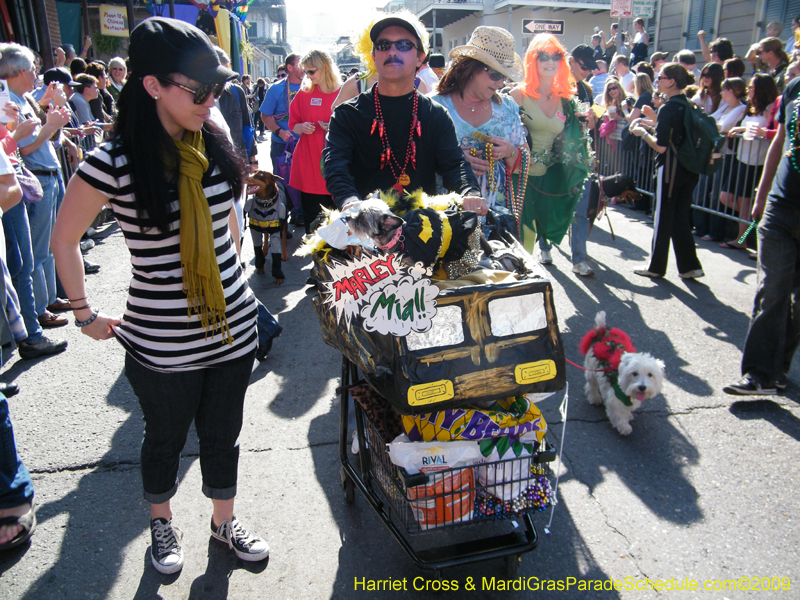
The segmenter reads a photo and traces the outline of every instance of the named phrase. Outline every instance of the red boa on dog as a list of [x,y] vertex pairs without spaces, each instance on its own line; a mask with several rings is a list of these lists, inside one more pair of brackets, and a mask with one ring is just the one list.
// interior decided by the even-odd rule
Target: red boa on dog
[[598,362],[616,371],[618,370],[622,354],[626,352],[635,354],[636,350],[627,334],[618,328],[596,327],[588,332],[581,340],[579,347],[581,354],[585,356],[591,348]]

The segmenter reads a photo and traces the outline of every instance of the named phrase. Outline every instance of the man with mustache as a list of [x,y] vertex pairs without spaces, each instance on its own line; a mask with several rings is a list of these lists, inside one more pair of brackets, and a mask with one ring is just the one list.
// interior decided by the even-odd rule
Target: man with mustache
[[391,189],[412,192],[420,188],[430,195],[436,195],[436,174],[441,175],[445,187],[464,196],[464,208],[485,216],[488,209],[473,172],[458,144],[452,120],[444,108],[418,93],[414,86],[416,74],[427,52],[427,35],[423,25],[412,14],[400,12],[375,22],[370,31],[373,48],[372,52],[379,80],[373,88],[337,107],[330,122],[326,147],[323,151],[324,171],[328,191],[340,209],[361,200],[374,191]]

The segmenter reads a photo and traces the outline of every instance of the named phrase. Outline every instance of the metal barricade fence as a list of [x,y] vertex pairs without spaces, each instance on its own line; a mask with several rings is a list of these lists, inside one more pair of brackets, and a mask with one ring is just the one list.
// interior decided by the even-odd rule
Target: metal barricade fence
[[[57,154],[62,168],[62,172],[64,179],[64,183],[67,184],[79,165],[70,163],[67,149],[62,145],[57,150]],[[93,149],[98,145],[94,135],[87,135],[80,138],[71,138],[73,142],[79,147],[84,157]]]
[[[764,138],[746,139],[738,133],[726,142],[723,150],[722,165],[712,176],[701,176],[694,192],[693,205],[695,210],[738,222],[750,223],[750,210],[761,175],[770,141]],[[629,174],[636,182],[638,191],[654,199],[656,193],[655,164],[656,152],[640,139],[625,144],[629,149],[623,149],[622,133],[618,129],[606,138],[597,138],[596,147],[598,174],[602,177],[617,174]]]
[[[78,167],[80,163],[72,164],[69,159],[69,153],[63,144],[56,150],[62,169],[62,173],[65,185],[67,185]],[[72,137],[72,140],[79,148],[82,155],[81,160],[93,149],[98,145],[97,138],[93,135],[87,135],[77,139]],[[107,212],[105,208],[98,213],[90,228],[96,228],[106,220]]]

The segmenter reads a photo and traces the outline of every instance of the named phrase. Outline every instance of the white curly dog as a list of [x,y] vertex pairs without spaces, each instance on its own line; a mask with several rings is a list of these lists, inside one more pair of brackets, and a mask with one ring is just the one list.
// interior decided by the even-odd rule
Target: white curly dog
[[627,333],[615,328],[607,329],[605,319],[605,312],[599,311],[595,319],[596,327],[588,332],[581,341],[580,350],[585,355],[586,381],[585,391],[588,401],[595,405],[604,405],[611,424],[624,436],[633,432],[630,423],[633,419],[633,412],[639,408],[643,401],[653,398],[662,391],[665,364],[647,353],[637,353]]

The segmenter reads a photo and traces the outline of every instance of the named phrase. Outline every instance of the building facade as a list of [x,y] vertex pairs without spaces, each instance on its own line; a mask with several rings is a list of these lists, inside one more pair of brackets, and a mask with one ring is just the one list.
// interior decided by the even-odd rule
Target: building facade
[[[619,21],[623,31],[634,32],[632,19],[611,19],[611,0],[554,0],[550,2],[539,0],[405,0],[402,7],[417,15],[430,31],[433,50],[447,55],[453,47],[465,44],[476,27],[486,25],[503,27],[513,34],[517,42],[516,51],[522,56],[533,35],[530,29],[532,22],[538,22],[539,26],[554,29],[565,47],[571,48],[578,44],[590,44],[596,26],[608,34],[610,23]],[[647,29],[651,39],[650,51],[662,50],[671,54],[687,48],[695,51],[702,62],[697,32],[703,30],[707,32],[707,41],[723,36],[731,40],[737,55],[743,56],[751,44],[764,37],[767,24],[774,21],[782,22],[784,30],[780,38],[785,42],[792,36],[790,28],[792,19],[800,14],[800,0],[655,0],[652,17],[647,20]],[[391,11],[398,5],[393,1],[384,10]]]

